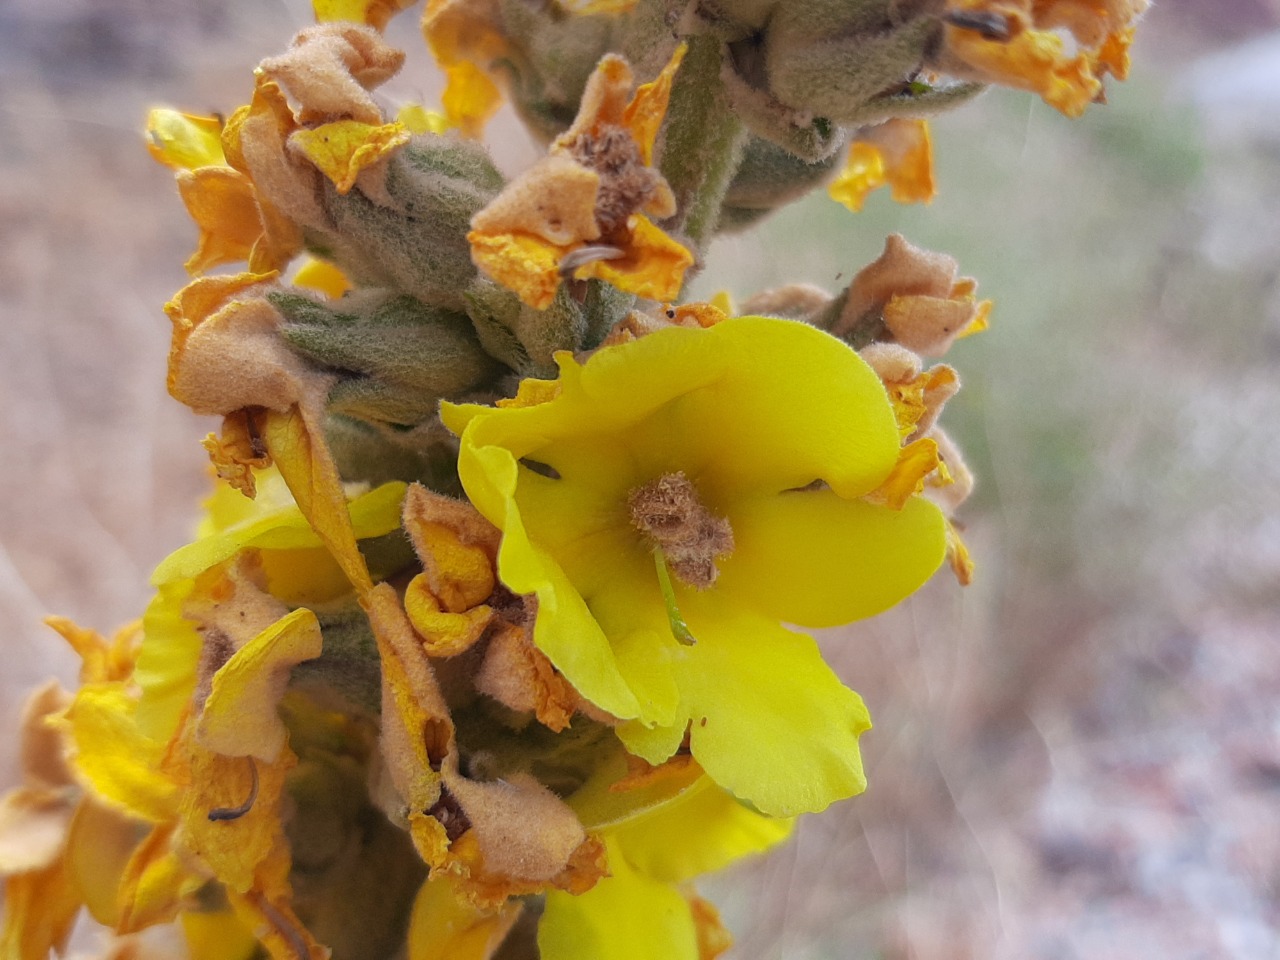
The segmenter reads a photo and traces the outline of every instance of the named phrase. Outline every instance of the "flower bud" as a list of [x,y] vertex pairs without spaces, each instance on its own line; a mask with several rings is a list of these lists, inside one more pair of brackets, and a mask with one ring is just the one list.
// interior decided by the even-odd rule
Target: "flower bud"
[[429,134],[417,136],[387,162],[385,185],[387,198],[380,202],[355,189],[343,195],[329,182],[324,183],[323,205],[336,230],[335,248],[322,251],[360,285],[393,287],[405,291],[428,305],[455,310],[465,310],[463,292],[476,274],[466,237],[472,217],[500,191],[504,180],[481,147],[470,142]]
[[302,294],[282,292],[269,295],[272,303],[285,319],[278,332],[295,352],[320,367],[338,372],[338,378],[329,394],[329,410],[374,423],[411,426],[433,416],[439,399],[466,393],[500,374],[500,365],[483,351],[465,314],[429,305],[408,295],[390,295],[384,291],[364,290],[346,296],[336,310]]

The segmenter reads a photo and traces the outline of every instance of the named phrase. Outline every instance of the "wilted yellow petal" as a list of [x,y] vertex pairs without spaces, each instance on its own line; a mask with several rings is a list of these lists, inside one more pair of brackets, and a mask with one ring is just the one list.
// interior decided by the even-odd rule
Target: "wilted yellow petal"
[[52,950],[62,954],[81,904],[68,870],[60,860],[43,869],[14,875],[7,878],[4,884],[4,924],[0,932],[0,956],[7,960],[47,960]]
[[154,924],[170,921],[175,918],[181,905],[184,883],[196,886],[200,883],[172,849],[174,822],[157,826],[139,846],[125,868],[119,884],[117,920],[112,924],[119,934],[134,933]]
[[459,130],[464,136],[478,138],[482,135],[484,126],[500,106],[502,95],[494,81],[482,70],[469,60],[461,60],[445,67],[446,85],[441,97],[441,101],[448,126]]
[[85,798],[77,807],[67,834],[65,860],[88,910],[95,920],[107,926],[116,926],[120,915],[119,894],[121,879],[140,841],[147,833],[145,825],[89,798]]
[[442,610],[440,602],[432,591],[426,574],[418,574],[406,588],[404,599],[406,613],[415,630],[422,636],[427,654],[436,657],[450,657],[459,655],[472,647],[481,637],[496,615],[490,606],[482,605],[456,612]]
[[332,181],[340,194],[346,194],[356,182],[360,173],[391,155],[411,139],[411,133],[402,123],[394,122],[375,126],[354,120],[341,120],[310,128],[302,128],[291,135],[289,143]]
[[687,44],[681,43],[655,80],[638,86],[623,115],[623,125],[631,134],[639,148],[644,165],[651,165],[654,145],[665,116],[675,75],[687,51]]
[[828,186],[828,195],[855,213],[861,210],[868,194],[887,183],[883,158],[879,149],[869,143],[855,141],[850,147],[845,165],[841,172]]
[[559,263],[566,250],[532,234],[518,233],[486,234],[473,229],[468,235],[475,264],[496,282],[518,294],[522,301],[537,309],[546,309],[552,302],[560,282]]
[[401,107],[396,114],[396,120],[405,125],[413,134],[442,134],[448,130],[450,126],[449,120],[444,114],[430,110],[420,104],[410,103]]
[[901,510],[910,499],[924,489],[924,478],[938,469],[940,462],[936,441],[930,438],[921,438],[904,447],[895,466],[883,483],[870,497],[883,502],[893,510]]
[[218,118],[193,115],[166,108],[156,108],[149,111],[146,128],[147,146],[152,156],[158,161],[176,170],[192,170],[199,167],[226,165],[221,142],[222,121]]
[[300,607],[274,623],[243,646],[213,675],[212,688],[196,726],[196,738],[205,748],[230,757],[253,757],[268,763],[275,762],[287,741],[288,733],[276,710],[296,664],[321,656],[323,642],[318,619],[310,609]]
[[152,822],[164,821],[174,816],[178,799],[178,787],[162,770],[165,746],[143,736],[138,730],[134,716],[138,704],[123,683],[88,684],[81,688],[60,722],[68,732],[72,747],[71,764],[76,773],[102,801],[127,813]]
[[191,911],[183,912],[179,918],[185,937],[191,960],[248,960],[257,950],[257,940],[231,909],[213,912]]
[[294,497],[299,509],[328,548],[357,591],[363,593],[373,586],[364,560],[357,547],[357,542],[342,484],[324,438],[319,419],[296,406],[284,413],[268,412],[263,435],[268,449]]
[[694,261],[692,253],[641,214],[634,214],[627,221],[630,239],[623,256],[617,259],[592,261],[573,272],[576,279],[598,279],[606,281],[619,289],[646,298],[661,301],[676,299],[683,285],[684,274]]
[[[285,749],[275,763],[263,763],[248,757],[227,757],[190,744],[188,757],[190,786],[182,794],[180,842],[185,853],[195,856],[229,889],[241,893],[264,888],[273,869],[288,876],[288,844],[283,831],[281,804],[287,775],[297,762],[292,752]],[[271,860],[283,858],[283,864]]]
[[264,229],[252,182],[242,173],[228,166],[208,166],[189,171],[180,171],[176,179],[180,195],[190,215],[201,231],[197,249],[184,265],[188,272],[196,276],[215,266],[229,262],[248,261],[255,246],[263,236]]
[[1087,52],[1068,56],[1062,38],[1051,32],[1031,29],[1024,30],[1006,41],[987,39],[979,32],[946,24],[946,43],[950,52],[996,82],[1037,93],[1049,104],[1070,117],[1079,117],[1102,90],[1102,84],[1093,73]]

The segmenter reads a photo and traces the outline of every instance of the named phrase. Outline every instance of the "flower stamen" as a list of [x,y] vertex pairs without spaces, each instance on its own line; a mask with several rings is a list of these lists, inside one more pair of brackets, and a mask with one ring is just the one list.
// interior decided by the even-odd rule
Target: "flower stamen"
[[730,553],[734,547],[733,533],[728,521],[711,513],[700,500],[696,488],[682,471],[663,475],[656,480],[632,490],[628,496],[628,506],[632,525],[640,531],[654,548],[662,552],[666,567],[685,585],[701,589],[711,586],[720,575],[715,560]]

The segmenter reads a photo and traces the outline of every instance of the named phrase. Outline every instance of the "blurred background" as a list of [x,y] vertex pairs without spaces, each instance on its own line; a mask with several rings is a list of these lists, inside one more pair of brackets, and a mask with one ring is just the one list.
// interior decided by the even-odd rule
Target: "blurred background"
[[[1027,95],[998,90],[933,124],[940,196],[930,207],[904,208],[877,194],[857,216],[819,194],[778,214],[754,234],[718,242],[698,290],[730,289],[738,298],[781,282],[808,281],[833,290],[878,254],[888,231],[953,255],[996,304],[990,332],[961,342],[948,357],[965,380],[944,421],[963,447],[980,485],[961,515],[980,573],[965,591],[943,572],[922,594],[885,616],[823,638],[832,661],[869,703],[877,727],[863,739],[871,786],[866,795],[805,820],[788,848],[705,885],[739,938],[736,960],[1280,958],[1280,458],[1271,448],[1280,418],[1280,0],[1164,0],[1140,28],[1132,80],[1108,87],[1110,103],[1070,122]],[[141,614],[151,567],[188,538],[207,479],[198,440],[214,425],[192,417],[163,390],[170,326],[159,308],[187,279],[181,267],[196,238],[167,170],[148,159],[140,133],[147,107],[163,103],[198,112],[229,111],[249,96],[251,68],[311,18],[302,0],[0,0],[0,725],[13,731],[25,689],[52,674],[73,678],[75,658],[39,619],[54,612],[106,631]],[[390,31],[411,57],[389,95],[434,103],[439,85],[408,13]],[[537,154],[505,114],[490,133],[502,166],[514,172]],[[14,742],[0,740],[0,784],[15,780]]]

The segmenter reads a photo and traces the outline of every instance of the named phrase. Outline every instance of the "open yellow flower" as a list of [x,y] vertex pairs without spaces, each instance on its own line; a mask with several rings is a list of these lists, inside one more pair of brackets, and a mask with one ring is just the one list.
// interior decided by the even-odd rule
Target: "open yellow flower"
[[894,473],[901,449],[894,414],[880,380],[847,345],[817,330],[791,321],[748,317],[724,321],[707,329],[674,327],[598,351],[584,366],[561,354],[559,381],[524,390],[513,404],[500,408],[444,405],[443,421],[462,438],[459,466],[462,481],[475,506],[503,531],[498,571],[511,590],[538,596],[535,643],[585,698],[623,721],[617,731],[630,751],[656,765],[673,755],[687,735],[692,754],[715,781],[768,814],[785,815],[820,809],[865,787],[856,738],[869,724],[864,706],[827,668],[811,638],[781,626],[831,627],[881,612],[917,589],[941,563],[945,548],[944,522],[938,509],[919,496],[908,496],[900,509],[866,499]]

